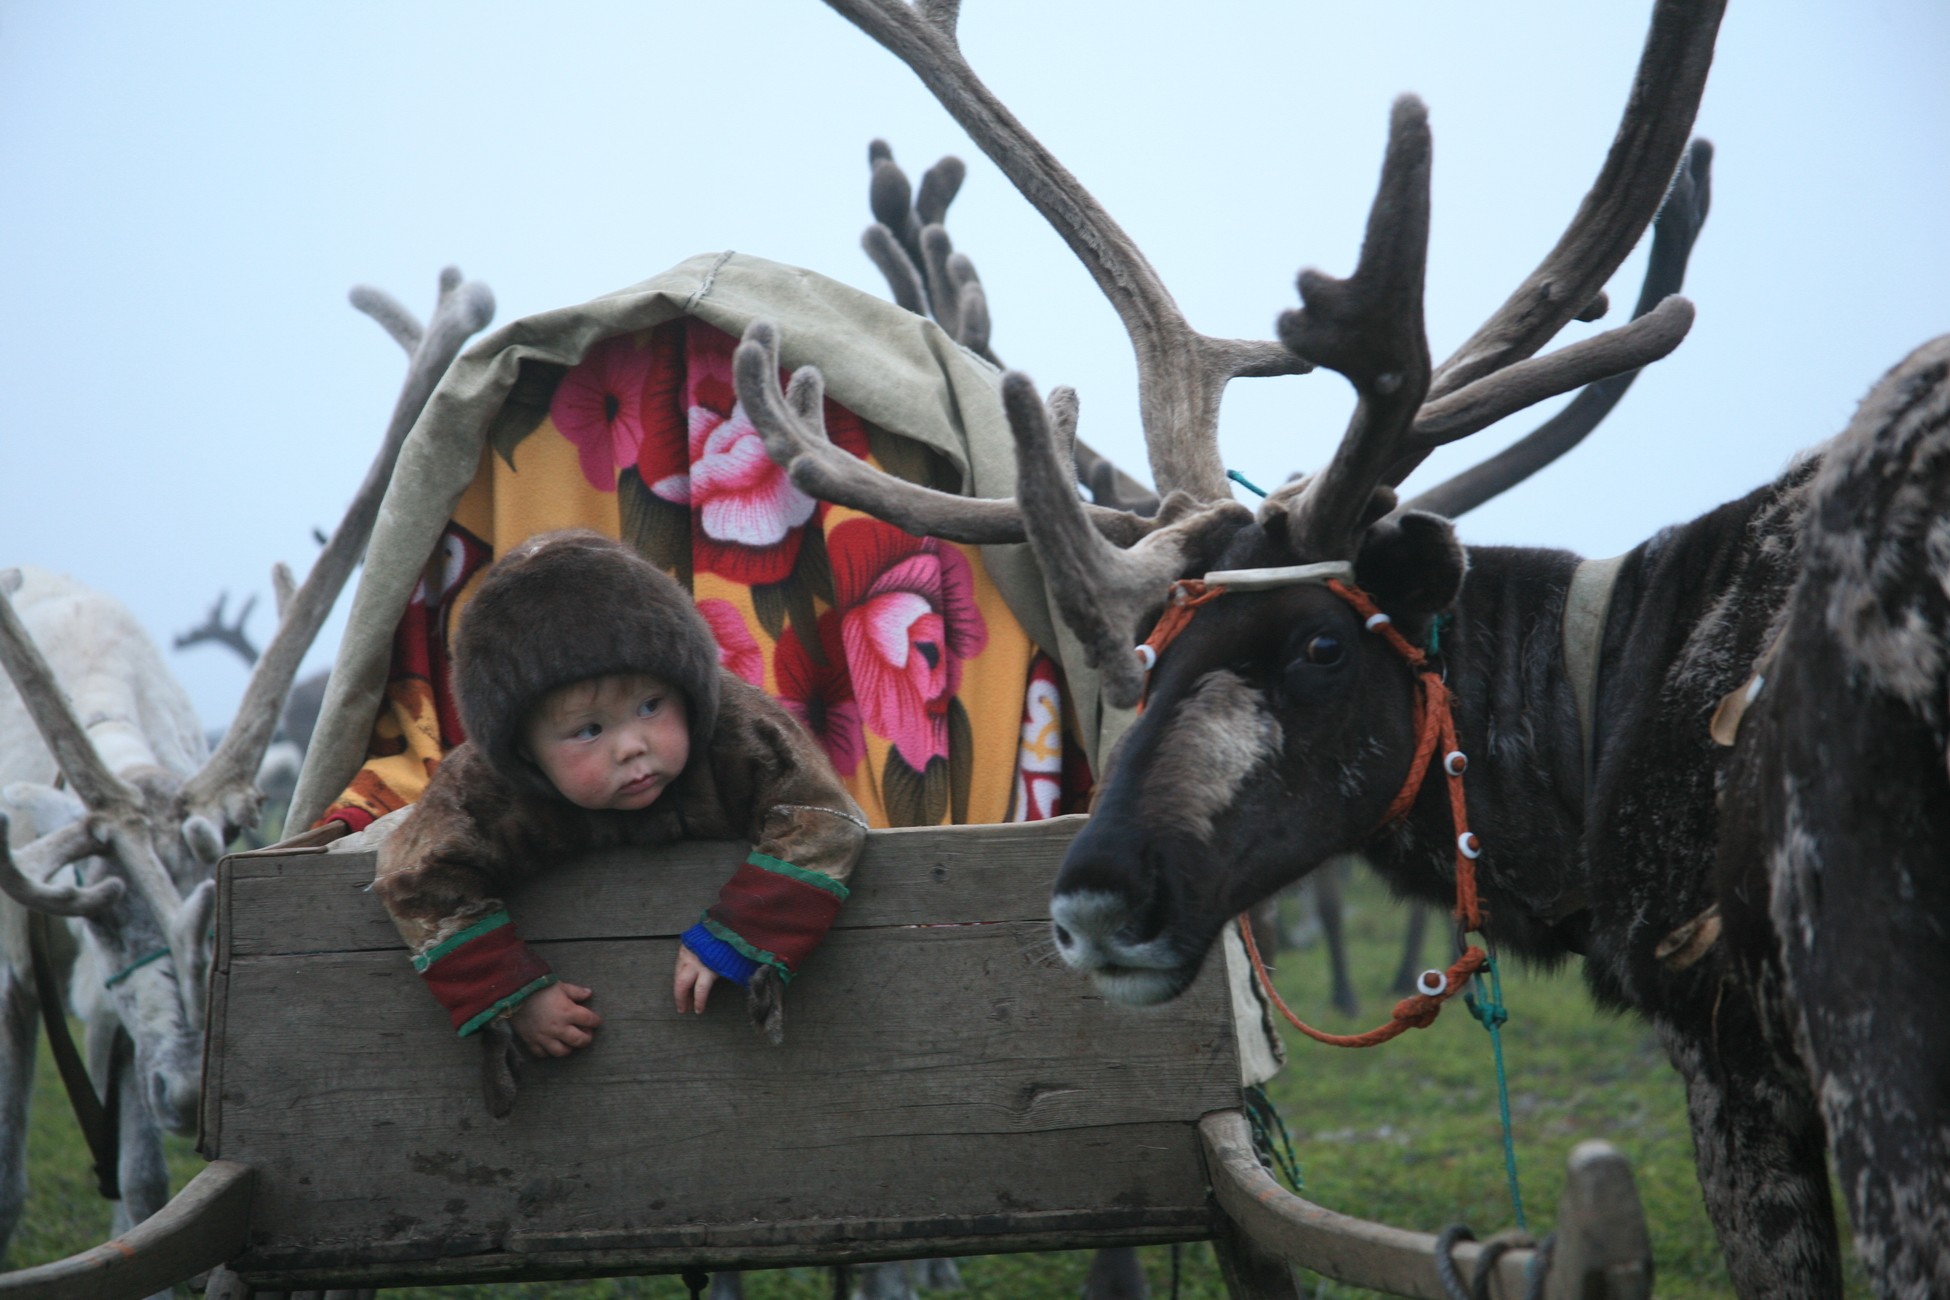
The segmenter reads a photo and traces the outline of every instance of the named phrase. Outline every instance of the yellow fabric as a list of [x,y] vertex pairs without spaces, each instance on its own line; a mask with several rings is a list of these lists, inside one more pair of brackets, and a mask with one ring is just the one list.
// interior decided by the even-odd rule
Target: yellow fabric
[[[489,556],[498,556],[536,533],[580,526],[623,538],[621,497],[589,482],[580,449],[557,426],[552,414],[513,446],[507,459],[491,445],[484,448],[475,477],[452,513],[452,525],[484,543]],[[972,745],[954,758],[969,786],[965,822],[997,822],[1009,820],[1034,646],[1013,617],[985,568],[979,547],[954,546],[969,567],[974,601],[987,630],[980,653],[961,659],[961,680],[955,697],[966,711]],[[433,682],[405,671],[396,645],[394,664],[363,768],[325,816],[346,808],[378,817],[416,801],[445,751]],[[752,588],[713,571],[689,574],[687,563],[672,569],[700,601],[723,600],[738,612],[764,660],[763,689],[780,695],[775,653],[779,639],[768,634],[754,605]],[[843,779],[874,827],[893,825],[884,785],[892,745],[889,738],[864,730],[865,761]],[[441,603],[439,626],[448,642],[485,568],[484,563]],[[826,505],[807,527],[820,527],[826,537],[858,513]],[[415,600],[439,588],[442,553],[435,552]],[[820,614],[832,608],[832,603],[815,595],[811,606]],[[905,446],[923,458],[937,454],[910,442]],[[952,799],[938,823],[955,820]]]

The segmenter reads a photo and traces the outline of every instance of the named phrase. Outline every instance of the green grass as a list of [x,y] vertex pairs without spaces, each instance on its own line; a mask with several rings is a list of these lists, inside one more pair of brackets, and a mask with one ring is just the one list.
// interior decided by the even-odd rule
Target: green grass
[[[1327,1047],[1287,1030],[1288,1065],[1268,1089],[1286,1120],[1303,1172],[1305,1197],[1340,1212],[1429,1233],[1462,1221],[1480,1238],[1515,1224],[1504,1168],[1491,1038],[1457,998],[1432,1026],[1368,1050]],[[1695,1177],[1682,1082],[1644,1022],[1594,1008],[1575,963],[1554,972],[1528,970],[1511,961],[1501,973],[1509,1022],[1502,1028],[1520,1183],[1530,1230],[1541,1237],[1554,1223],[1569,1150],[1582,1139],[1603,1138],[1630,1159],[1651,1232],[1658,1296],[1673,1300],[1733,1295]],[[1397,997],[1386,990],[1400,957],[1404,915],[1375,878],[1363,873],[1348,885],[1350,966],[1362,1009],[1351,1019],[1332,1010],[1325,948],[1280,954],[1275,983],[1296,1014],[1317,1028],[1347,1034],[1385,1023]],[[1435,966],[1448,950],[1433,916],[1423,964]],[[1851,1259],[1850,1296],[1870,1294]],[[1339,1287],[1326,1294],[1369,1294]]]
[[[1345,1213],[1431,1233],[1460,1220],[1482,1237],[1513,1223],[1503,1170],[1490,1038],[1458,1002],[1433,1026],[1365,1051],[1323,1047],[1289,1032],[1289,1065],[1269,1089],[1292,1134],[1309,1200]],[[1533,1233],[1549,1231],[1562,1187],[1565,1156],[1580,1139],[1604,1137],[1631,1159],[1653,1237],[1657,1295],[1674,1300],[1732,1295],[1695,1181],[1681,1083],[1643,1023],[1595,1011],[1574,968],[1543,974],[1514,967],[1503,972],[1510,1021],[1504,1032],[1522,1188]],[[30,1201],[10,1254],[14,1268],[74,1254],[107,1238],[110,1209],[93,1193],[88,1156],[43,1046],[29,1146]],[[1398,959],[1404,916],[1372,878],[1360,876],[1348,888],[1351,961],[1362,1010],[1350,1020],[1329,1008],[1326,955],[1321,948],[1279,954],[1276,983],[1296,1012],[1321,1028],[1346,1033],[1385,1022],[1396,998],[1385,987]],[[1075,1300],[1088,1256],[1065,1253],[982,1257],[962,1261],[967,1300]],[[684,1300],[688,1292],[675,1276],[562,1283],[428,1288],[396,1293],[439,1300]],[[748,1275],[748,1300],[830,1300],[832,1284],[828,1270],[790,1269]],[[1181,1300],[1220,1300],[1224,1288],[1209,1246],[1182,1248]],[[1159,1246],[1141,1252],[1154,1297],[1167,1295],[1171,1250]],[[201,1167],[187,1140],[171,1138],[168,1149],[176,1188]],[[1308,1296],[1369,1294],[1307,1277]],[[1849,1296],[1870,1294],[1851,1260]],[[1439,940],[1431,934],[1426,956],[1433,965]]]

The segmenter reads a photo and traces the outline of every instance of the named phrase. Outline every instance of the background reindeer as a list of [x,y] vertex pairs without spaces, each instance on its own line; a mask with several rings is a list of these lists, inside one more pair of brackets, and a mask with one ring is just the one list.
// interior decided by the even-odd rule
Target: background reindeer
[[[355,289],[353,303],[377,318],[410,353],[408,373],[382,446],[345,517],[301,586],[277,574],[281,623],[253,673],[238,715],[214,753],[208,753],[188,701],[146,636],[118,601],[41,570],[8,570],[0,581],[0,654],[12,686],[0,690],[0,793],[9,823],[0,851],[0,884],[11,901],[0,905],[0,1005],[7,1017],[0,1041],[0,1245],[11,1234],[27,1189],[22,1155],[39,1019],[53,1022],[71,1007],[86,1025],[91,1075],[108,1112],[90,1135],[103,1191],[116,1190],[115,1232],[149,1216],[168,1198],[159,1133],[194,1131],[197,1119],[214,866],[232,836],[256,824],[261,796],[252,783],[298,665],[363,551],[402,440],[454,355],[493,315],[491,292],[450,268],[441,275],[439,302],[427,328],[378,290]],[[36,967],[60,982],[75,962],[67,995],[35,978]],[[38,961],[30,956],[30,929],[46,936]],[[46,916],[73,918],[71,932],[45,925]]]
[[[1218,393],[1232,376],[1280,372],[1263,345],[1196,334],[1123,232],[975,78],[956,46],[954,7],[833,0],[839,10],[904,59],[1072,246],[1122,316],[1137,352],[1148,449],[1165,501],[1153,520],[1083,506],[1068,480],[1076,401],[1060,389],[1046,406],[1023,375],[1003,380],[1020,468],[1017,503],[952,504],[839,471],[812,422],[819,377],[802,369],[785,395],[771,387],[776,340],[755,327],[740,354],[740,392],[802,487],[950,537],[1029,537],[1115,702],[1149,709],[1119,744],[1090,824],[1072,847],[1053,899],[1058,949],[1112,996],[1141,1003],[1175,996],[1230,918],[1338,851],[1362,847],[1399,888],[1445,904],[1503,948],[1545,961],[1580,951],[1598,999],[1647,1014],[1687,1081],[1703,1190],[1742,1295],[1832,1295],[1840,1288],[1820,1124],[1805,1071],[1765,1048],[1766,1015],[1691,923],[1712,896],[1717,751],[1703,721],[1764,648],[1793,581],[1809,467],[1599,567],[1563,552],[1461,547],[1446,519],[1398,503],[1393,489],[1433,450],[1569,384],[1633,369],[1670,349],[1690,324],[1690,307],[1672,298],[1625,327],[1538,359],[1532,355],[1589,302],[1662,201],[1699,98],[1721,13],[1714,3],[1658,5],[1631,101],[1604,170],[1556,250],[1449,361],[1433,367],[1421,324],[1431,141],[1422,105],[1400,100],[1359,264],[1348,280],[1302,272],[1302,306],[1279,321],[1286,351],[1348,377],[1359,399],[1346,436],[1322,472],[1275,492],[1255,516],[1226,499],[1215,435]],[[1214,602],[1134,656],[1177,580],[1204,574]],[[1885,1214],[1870,1234],[1928,1257],[1924,1215]],[[1454,692],[1457,741],[1428,749],[1447,700],[1428,657]],[[1482,908],[1458,886],[1478,872]],[[1464,823],[1460,776],[1472,756]]]

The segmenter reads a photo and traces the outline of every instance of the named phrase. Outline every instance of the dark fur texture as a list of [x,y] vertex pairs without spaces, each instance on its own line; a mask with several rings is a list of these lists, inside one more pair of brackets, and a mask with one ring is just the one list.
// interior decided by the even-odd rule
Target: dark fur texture
[[1741,724],[1728,782],[1719,884],[1728,962],[1761,1011],[1767,1050],[1804,1065],[1830,1141],[1860,1254],[1882,1297],[1950,1295],[1950,1022],[1939,993],[1950,986],[1950,717],[1950,339],[1939,339],[1896,368],[1864,403],[1849,431],[1831,447],[1813,484],[1801,566],[1766,683]]
[[[716,726],[681,775],[653,805],[637,811],[584,810],[558,797],[518,789],[470,740],[447,755],[411,816],[380,846],[375,888],[412,950],[418,952],[503,907],[500,895],[515,882],[597,849],[624,845],[653,846],[694,838],[751,842],[761,852],[844,881],[864,845],[865,830],[841,814],[860,815],[817,743],[771,697],[728,673],[720,673]],[[776,1043],[783,1031],[782,985],[756,977],[749,992],[753,1023]]]
[[[1355,571],[1411,641],[1426,642],[1433,616],[1461,583],[1437,661],[1455,695],[1471,826],[1485,846],[1477,865],[1490,936],[1503,951],[1550,963],[1579,952],[1599,1001],[1646,1015],[1686,1080],[1702,1187],[1740,1295],[1812,1297],[1839,1295],[1840,1273],[1815,1092],[1719,949],[1677,972],[1654,957],[1659,943],[1713,902],[1718,790],[1730,758],[1708,735],[1708,717],[1773,638],[1797,570],[1796,551],[1813,463],[1688,524],[1664,531],[1632,552],[1621,567],[1601,656],[1593,777],[1587,787],[1575,701],[1559,632],[1575,555],[1538,549],[1469,548],[1465,562],[1445,524],[1408,518],[1371,528]],[[1078,917],[1082,933],[1058,934],[1067,955],[1095,945],[1105,988],[1138,1001],[1174,994],[1195,975],[1220,927],[1251,904],[1345,850],[1360,848],[1401,894],[1453,906],[1454,829],[1442,780],[1428,780],[1403,821],[1376,829],[1407,773],[1413,742],[1413,688],[1408,666],[1333,593],[1303,586],[1226,597],[1204,608],[1154,669],[1149,710],[1126,737],[1091,822],[1072,847],[1057,884],[1057,915]],[[1275,737],[1262,762],[1214,764],[1161,799],[1154,777],[1218,690],[1254,736]],[[1314,561],[1258,527],[1240,531],[1218,567],[1240,568]],[[1328,663],[1321,637],[1340,648]]]
[[522,732],[531,710],[550,689],[610,674],[651,674],[684,693],[693,751],[707,749],[715,728],[719,680],[716,642],[685,589],[624,544],[588,530],[567,530],[531,537],[494,564],[463,613],[455,645],[456,701],[466,734],[510,785],[523,792],[551,798],[554,786],[522,752]]

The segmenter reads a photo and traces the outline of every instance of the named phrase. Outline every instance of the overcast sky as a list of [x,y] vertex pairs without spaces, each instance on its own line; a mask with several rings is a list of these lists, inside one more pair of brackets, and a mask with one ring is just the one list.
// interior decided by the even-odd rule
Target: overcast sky
[[[221,590],[263,598],[249,630],[268,639],[270,565],[306,566],[362,476],[396,395],[404,354],[344,298],[358,281],[386,287],[424,317],[442,264],[492,285],[500,323],[626,286],[698,252],[734,248],[884,291],[861,251],[869,138],[885,135],[913,174],[946,151],[971,163],[948,227],[983,273],[1005,362],[1082,393],[1084,437],[1144,477],[1130,350],[1114,315],[1065,247],[893,58],[816,0],[600,3],[137,4],[110,0],[0,0],[0,447],[0,565],[33,562],[122,597],[163,646],[208,725],[229,718],[246,674],[224,650],[166,651]],[[1439,359],[1502,300],[1552,244],[1604,157],[1643,38],[1647,0],[1283,0],[1105,4],[1102,0],[964,0],[963,46],[978,72],[1136,238],[1198,329],[1267,338],[1301,265],[1351,270],[1393,95],[1413,89],[1429,103],[1436,145],[1428,324]],[[1836,433],[1879,373],[1950,324],[1950,5],[1933,0],[1733,0],[1697,128],[1717,143],[1713,211],[1687,283],[1700,320],[1680,351],[1648,372],[1585,448],[1463,524],[1469,541],[1552,544],[1607,555],[1764,481],[1798,448]],[[1221,432],[1228,463],[1262,484],[1324,460],[1352,404],[1344,381],[1324,373],[1232,385]],[[1432,482],[1535,426],[1533,411],[1435,458],[1409,486]],[[1637,293],[1638,256],[1612,286],[1615,324]],[[312,655],[328,665],[338,621]]]

